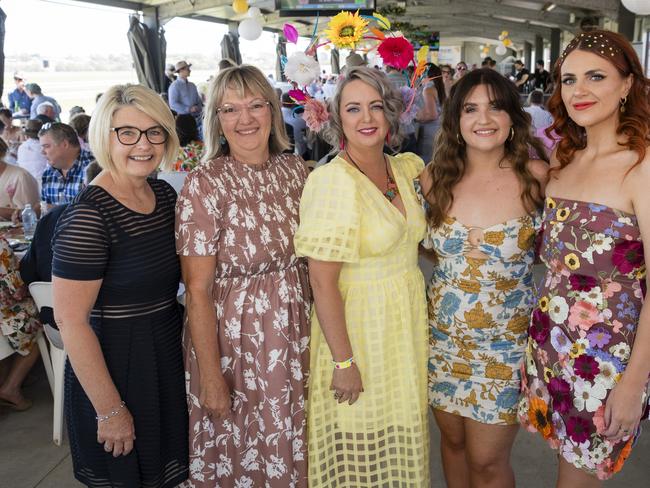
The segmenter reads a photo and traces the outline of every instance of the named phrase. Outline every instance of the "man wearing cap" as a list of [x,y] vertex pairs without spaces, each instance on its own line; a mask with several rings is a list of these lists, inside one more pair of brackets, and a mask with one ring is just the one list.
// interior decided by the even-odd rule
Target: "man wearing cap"
[[8,94],[8,99],[9,103],[8,108],[15,114],[29,115],[32,102],[25,90],[25,78],[23,74],[19,72],[14,72],[14,81],[16,85],[15,90]]
[[49,102],[53,105],[55,114],[55,119],[59,120],[61,109],[58,103],[54,98],[44,95],[40,86],[36,83],[29,83],[25,85],[25,87],[27,93],[32,100],[30,111],[30,118],[33,119],[37,118],[38,113],[37,109],[40,104],[44,102]]
[[202,110],[202,102],[195,84],[187,80],[191,72],[191,65],[184,61],[180,61],[176,63],[174,70],[178,77],[169,87],[168,97],[170,108],[178,114],[192,114],[199,122]]
[[17,164],[21,167],[25,169],[40,183],[41,177],[47,166],[47,159],[42,152],[40,143],[38,137],[38,133],[43,125],[41,121],[37,119],[31,119],[26,122],[23,128],[23,132],[26,139],[18,148],[17,153]]
[[92,153],[80,147],[78,136],[72,127],[63,123],[44,124],[38,134],[43,154],[47,157],[50,166],[42,173],[41,201],[45,201],[49,205],[58,205],[71,202],[84,186],[84,172],[89,163],[94,159]]

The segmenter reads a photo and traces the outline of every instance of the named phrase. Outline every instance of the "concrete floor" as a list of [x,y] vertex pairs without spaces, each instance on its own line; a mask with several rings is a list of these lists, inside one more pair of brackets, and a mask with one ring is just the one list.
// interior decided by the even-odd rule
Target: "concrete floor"
[[[0,411],[0,488],[72,488],[84,486],[74,480],[68,444],[58,447],[52,443],[52,398],[44,372],[40,364],[35,373],[38,380],[25,390],[26,396],[34,400],[34,407],[23,413]],[[549,488],[554,486],[556,463],[554,455],[538,437],[520,430],[513,450],[512,463],[515,471],[518,487],[531,488]],[[645,432],[634,449],[622,472],[613,480],[605,484],[605,488],[650,488],[650,432]],[[432,419],[430,428],[432,442],[431,457],[432,487],[441,488],[445,486],[438,452],[439,432]],[[650,430],[650,423],[645,423],[646,430]]]

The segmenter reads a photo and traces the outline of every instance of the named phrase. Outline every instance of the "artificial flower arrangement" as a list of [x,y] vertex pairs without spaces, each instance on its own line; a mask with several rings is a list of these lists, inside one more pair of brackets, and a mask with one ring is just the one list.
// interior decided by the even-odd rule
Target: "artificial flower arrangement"
[[[430,80],[426,75],[425,71],[429,46],[423,46],[415,55],[413,45],[399,32],[392,32],[390,20],[376,12],[371,16],[360,15],[358,11],[354,13],[343,10],[331,19],[324,33],[326,40],[320,43],[316,34],[318,27],[318,18],[309,44],[305,52],[298,52],[282,60],[285,73],[289,79],[305,87],[320,77],[320,67],[314,56],[317,48],[330,44],[339,49],[361,50],[367,52],[376,49],[384,64],[402,70],[408,82],[401,90],[405,108],[400,120],[406,124],[415,118],[417,110],[414,103],[419,87]],[[309,96],[305,88],[297,90],[290,90],[289,94],[304,110],[304,119],[310,130],[319,132],[328,124],[329,116],[326,104]],[[283,30],[284,35],[288,42],[298,44],[298,30],[290,24],[285,24]],[[374,42],[372,47],[361,48],[360,43]],[[409,76],[406,70],[412,63],[414,67],[413,74]]]

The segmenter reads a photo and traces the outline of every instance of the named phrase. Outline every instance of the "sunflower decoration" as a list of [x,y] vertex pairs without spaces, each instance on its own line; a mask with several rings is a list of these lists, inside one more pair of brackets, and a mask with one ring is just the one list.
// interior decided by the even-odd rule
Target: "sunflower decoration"
[[341,49],[354,49],[357,42],[359,42],[367,31],[368,21],[359,15],[358,11],[354,13],[343,11],[332,18],[328,25],[328,29],[325,30],[325,34],[335,47]]
[[544,400],[538,397],[533,397],[530,401],[528,413],[528,420],[542,435],[546,439],[553,437],[553,427],[551,419],[551,415],[548,409],[548,406]]

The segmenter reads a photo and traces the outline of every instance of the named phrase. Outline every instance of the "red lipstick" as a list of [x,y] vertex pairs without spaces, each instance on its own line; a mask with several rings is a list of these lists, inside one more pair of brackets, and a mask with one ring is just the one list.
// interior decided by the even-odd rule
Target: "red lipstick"
[[584,110],[588,108],[589,108],[595,104],[595,102],[581,102],[579,103],[573,104],[574,109],[579,110]]

